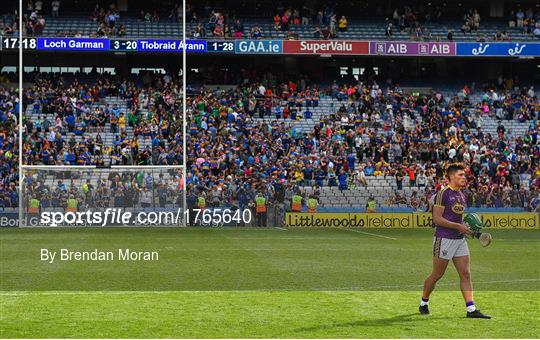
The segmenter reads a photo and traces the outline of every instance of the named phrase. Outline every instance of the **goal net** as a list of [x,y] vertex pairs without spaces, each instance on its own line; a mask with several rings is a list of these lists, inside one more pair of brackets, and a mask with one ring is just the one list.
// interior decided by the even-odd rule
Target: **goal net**
[[98,227],[119,226],[185,226],[184,216],[185,196],[182,166],[123,166],[104,168],[89,166],[25,166],[22,171],[23,176],[21,202],[19,212],[20,226],[62,227],[67,226],[94,226]]

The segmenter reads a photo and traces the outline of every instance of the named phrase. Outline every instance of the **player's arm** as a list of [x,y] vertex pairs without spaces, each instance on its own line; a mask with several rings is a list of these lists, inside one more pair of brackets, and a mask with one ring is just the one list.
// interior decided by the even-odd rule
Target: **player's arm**
[[433,221],[435,225],[451,229],[457,230],[461,233],[467,235],[472,235],[472,231],[470,229],[466,224],[462,224],[450,221],[443,217],[444,207],[439,205],[434,205],[432,209],[433,209]]

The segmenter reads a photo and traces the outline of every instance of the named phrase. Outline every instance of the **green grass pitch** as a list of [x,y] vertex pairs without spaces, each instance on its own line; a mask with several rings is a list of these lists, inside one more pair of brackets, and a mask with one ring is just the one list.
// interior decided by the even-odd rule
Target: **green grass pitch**
[[[270,338],[419,337],[430,338],[540,338],[540,230],[491,230],[495,240],[489,248],[482,248],[476,240],[469,241],[472,257],[472,271],[476,294],[475,299],[481,310],[494,316],[493,320],[472,320],[464,318],[464,308],[454,267],[450,267],[431,299],[432,316],[424,317],[417,314],[422,281],[431,269],[431,229],[310,229],[174,228],[54,228],[48,229],[0,229],[0,337],[49,338],[75,337],[82,338]],[[114,261],[104,262],[55,262],[51,265],[40,260],[40,248],[86,251],[96,248],[106,251],[126,248],[159,252],[159,261],[145,262]]]

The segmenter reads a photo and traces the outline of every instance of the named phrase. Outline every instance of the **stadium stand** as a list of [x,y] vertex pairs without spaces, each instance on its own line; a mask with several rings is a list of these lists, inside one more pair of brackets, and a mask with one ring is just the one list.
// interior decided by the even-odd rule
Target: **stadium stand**
[[[538,211],[540,207],[540,172],[538,138],[540,111],[537,89],[510,77],[485,86],[459,86],[421,81],[419,85],[428,90],[417,93],[395,83],[382,85],[373,79],[358,81],[270,81],[262,78],[228,82],[229,86],[189,86],[187,160],[182,159],[181,115],[182,83],[178,77],[167,74],[140,73],[136,77],[91,73],[85,74],[27,74],[23,97],[24,123],[23,162],[32,165],[179,165],[187,162],[188,172],[185,180],[189,206],[195,206],[197,197],[204,196],[209,207],[224,205],[249,206],[257,193],[265,194],[272,203],[290,207],[291,196],[298,191],[304,198],[317,197],[321,211],[362,211],[369,200],[376,200],[379,211],[411,211],[428,209],[430,197],[444,184],[443,167],[445,162],[462,161],[469,165],[469,206],[475,208]],[[538,12],[517,8],[505,19],[490,19],[473,9],[462,14],[463,18],[399,7],[389,16],[371,9],[369,17],[325,7],[305,15],[304,9],[265,7],[256,15],[230,13],[205,5],[202,9],[192,4],[187,15],[189,34],[197,38],[341,39],[490,41],[495,40],[532,41],[538,26]],[[111,175],[38,171],[27,176],[26,193],[44,198],[44,208],[64,206],[68,197],[75,196],[86,205],[138,207],[171,207],[178,203],[184,185],[178,170],[162,172],[135,170]],[[29,7],[25,18],[26,35],[91,37],[98,36],[178,38],[182,33],[178,8],[121,13],[114,8],[97,7],[91,12],[70,12],[61,8],[56,14]],[[1,87],[1,205],[15,208],[17,199],[16,91]],[[15,16],[4,15],[1,23],[5,35],[15,34]]]
[[[508,8],[508,16],[504,19],[492,19],[475,9],[463,10],[458,20],[455,15],[447,15],[440,9],[417,9],[401,5],[386,15],[373,7],[371,16],[362,11],[321,6],[319,10],[289,7],[273,8],[267,4],[246,16],[218,7],[214,9],[207,6],[196,12],[197,6],[188,4],[188,12],[186,18],[188,23],[187,32],[190,37],[209,39],[217,38],[290,39],[394,40],[445,41],[528,41],[540,38],[539,14],[537,8]],[[132,11],[124,12],[118,11],[114,6],[106,7],[97,6],[91,12],[67,11],[60,14],[29,7],[25,17],[25,34],[39,36],[111,37],[164,38],[179,38],[182,34],[181,22],[182,18],[181,10],[177,7],[136,12]],[[4,16],[2,26],[6,35],[13,34],[13,19]],[[268,14],[261,17],[261,13]]]
[[[275,203],[287,202],[297,189],[306,197],[317,196],[321,209],[363,209],[371,196],[382,210],[405,211],[426,209],[432,194],[443,184],[443,162],[463,161],[470,165],[470,206],[478,208],[517,208],[523,210],[537,210],[540,179],[537,118],[540,112],[537,94],[532,87],[514,85],[510,78],[502,87],[486,86],[483,91],[472,93],[468,86],[458,89],[418,94],[405,93],[397,84],[383,89],[376,82],[311,86],[291,81],[266,87],[261,83],[228,88],[208,87],[192,91],[188,97],[188,175],[186,182],[191,206],[197,196],[205,195],[209,207],[226,203],[247,207],[257,193],[263,192]],[[25,160],[32,164],[80,165],[103,164],[143,165],[182,164],[180,134],[175,123],[181,119],[179,83],[168,76],[147,74],[147,88],[125,79],[91,75],[81,82],[76,76],[51,78],[35,74],[35,83],[25,90]],[[63,178],[64,200],[71,193],[89,202],[81,189],[88,177],[93,188],[104,188],[120,193],[113,177],[96,176]],[[37,174],[32,189],[42,195],[53,192],[60,175],[52,173]],[[120,182],[135,192],[129,200],[130,205],[139,204],[141,184],[129,186],[138,172],[121,176]],[[126,124],[113,127],[121,112],[127,113]],[[172,171],[170,182],[178,184],[178,171]],[[159,194],[156,189],[152,194],[154,205],[159,203]],[[175,125],[174,131],[162,130]]]
[[[431,194],[444,183],[442,164],[449,161],[464,161],[472,167],[469,174],[470,207],[515,207],[531,209],[530,203],[536,199],[538,186],[538,130],[537,121],[539,110],[537,96],[532,88],[510,88],[499,95],[491,88],[482,95],[469,95],[467,86],[456,96],[447,98],[439,92],[418,96],[405,94],[393,87],[383,91],[378,85],[356,84],[342,87],[335,83],[331,88],[321,91],[320,98],[314,100],[311,88],[299,89],[293,81],[270,90],[259,84],[228,91],[208,89],[193,97],[188,107],[193,113],[189,143],[191,176],[186,183],[200,186],[199,192],[215,192],[220,182],[233,182],[234,187],[246,183],[253,193],[261,191],[272,197],[283,197],[290,202],[290,194],[300,186],[305,196],[314,195],[318,197],[322,208],[363,208],[371,195],[383,208],[426,209]],[[220,145],[217,150],[207,145]]]
[[[399,30],[393,32],[391,39],[396,40],[446,41],[493,41],[497,40],[526,41],[536,38],[532,35],[520,28],[509,28],[506,24],[497,22],[486,23],[480,28],[473,32],[461,32],[461,25],[458,21],[447,21],[438,23],[427,24],[421,28],[421,31]],[[243,19],[242,37],[248,38],[281,39],[325,39],[322,31],[325,26],[301,25],[291,25],[287,31],[276,30],[272,22],[261,22],[261,20]],[[346,40],[387,40],[385,27],[388,23],[383,19],[379,20],[359,19],[350,19],[347,31],[337,32],[335,36],[328,36],[327,38]],[[234,38],[233,33],[228,36],[214,36],[212,26],[207,23],[203,23],[204,31],[198,30],[199,24],[191,23],[187,25],[191,36],[197,38]],[[260,31],[257,36],[253,36],[253,30]],[[448,33],[452,32],[450,40]]]
[[[92,78],[91,74],[80,80],[75,74],[69,80],[62,77],[37,77],[34,82],[24,93],[25,116],[25,147],[24,158],[25,164],[65,165],[177,165],[182,163],[181,117],[182,90],[181,79],[167,75],[155,75],[146,73],[139,78],[143,81],[138,84],[105,76]],[[153,86],[146,88],[144,84]]]
[[[303,6],[299,4],[279,4],[273,12],[262,4],[254,8],[248,4],[241,4],[238,10],[215,8],[193,4],[186,13],[192,35],[196,37],[239,38],[239,37],[277,39],[323,39],[334,38],[352,40],[382,40],[467,41],[502,41],[506,40],[523,41],[540,37],[540,28],[538,28],[539,11],[531,5],[524,10],[520,7],[507,7],[508,15],[507,20],[495,19],[483,19],[479,9],[472,8],[465,10],[462,4],[445,3],[441,6],[430,3],[410,7],[401,3],[394,4],[393,9],[385,12],[380,5],[367,2],[362,4],[353,4],[319,3],[317,9],[308,6],[307,1]],[[246,8],[251,8],[250,16],[242,16],[242,11]]]
[[177,23],[166,21],[145,21],[132,17],[128,17],[120,19],[119,29],[107,29],[103,25],[92,20],[87,16],[80,16],[76,15],[63,18],[47,18],[47,25],[43,31],[42,36],[67,36],[90,37],[118,36],[133,37],[172,37],[177,38],[182,36],[182,27]]
[[[0,210],[18,207],[18,187],[19,173],[18,174],[19,151],[17,133],[18,94],[14,87],[6,87],[0,84],[0,180]],[[2,75],[2,84],[7,80],[6,76]]]

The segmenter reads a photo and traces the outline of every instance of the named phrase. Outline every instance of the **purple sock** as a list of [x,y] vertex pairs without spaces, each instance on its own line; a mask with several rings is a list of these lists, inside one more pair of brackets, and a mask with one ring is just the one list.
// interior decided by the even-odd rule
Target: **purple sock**
[[423,303],[424,302],[428,302],[429,300],[429,298],[422,298]]
[[466,307],[468,307],[474,305],[474,301],[467,301],[466,303]]

